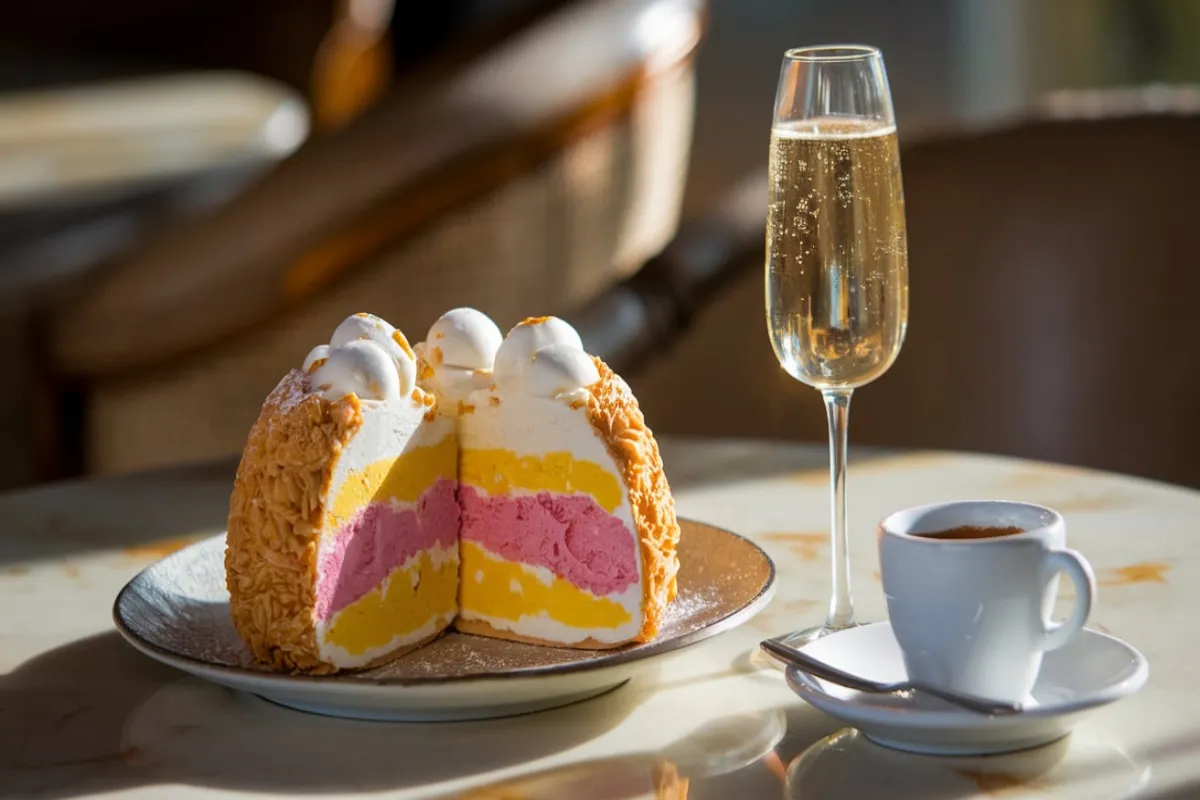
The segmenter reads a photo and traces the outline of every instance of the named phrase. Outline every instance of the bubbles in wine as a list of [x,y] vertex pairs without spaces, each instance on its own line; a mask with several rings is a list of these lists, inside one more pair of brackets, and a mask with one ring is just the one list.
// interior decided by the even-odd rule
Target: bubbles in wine
[[832,117],[779,126],[772,130],[767,237],[767,319],[775,352],[784,368],[799,380],[819,388],[854,388],[875,379],[889,368],[902,345],[907,319],[907,248],[898,146],[894,127],[848,118]]

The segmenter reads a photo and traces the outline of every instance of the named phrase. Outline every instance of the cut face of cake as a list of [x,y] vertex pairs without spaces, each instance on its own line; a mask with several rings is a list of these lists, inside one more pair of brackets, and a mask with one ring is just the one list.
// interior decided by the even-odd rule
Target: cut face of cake
[[466,632],[575,647],[606,648],[653,638],[667,603],[674,597],[679,529],[657,446],[627,385],[602,363],[584,352],[577,332],[562,320],[551,317],[525,320],[511,331],[496,352],[491,386],[472,393],[460,409],[459,501],[462,510],[460,612],[455,627]]
[[416,386],[416,357],[402,334],[372,315],[354,315],[338,326],[329,345],[314,349],[300,370],[289,372],[267,399],[244,451],[231,500],[226,557],[227,582],[235,626],[260,661],[277,668],[319,672],[362,667],[392,658],[438,636],[457,613],[459,507],[456,501],[457,447],[454,420],[434,413],[435,398]]
[[676,590],[678,523],[658,449],[628,386],[601,361],[585,353],[576,330],[555,317],[527,319],[503,337],[493,321],[474,309],[456,309],[443,316],[415,349],[387,322],[363,313],[349,318],[268,396],[244,450],[231,499],[226,552],[226,576],[234,625],[257,659],[273,669],[322,673],[381,664],[429,641],[451,624],[467,633],[584,648],[608,648],[652,639]]

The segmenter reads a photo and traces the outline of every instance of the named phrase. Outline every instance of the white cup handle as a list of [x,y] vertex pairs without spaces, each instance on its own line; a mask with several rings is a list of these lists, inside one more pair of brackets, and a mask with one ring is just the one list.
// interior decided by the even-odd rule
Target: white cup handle
[[1097,590],[1093,571],[1089,563],[1078,553],[1072,550],[1057,550],[1047,553],[1044,563],[1046,571],[1045,582],[1049,582],[1056,574],[1063,572],[1067,574],[1074,584],[1076,596],[1074,606],[1069,617],[1063,623],[1055,623],[1044,618],[1045,636],[1042,646],[1044,650],[1055,650],[1067,644],[1071,639],[1086,623],[1096,598]]

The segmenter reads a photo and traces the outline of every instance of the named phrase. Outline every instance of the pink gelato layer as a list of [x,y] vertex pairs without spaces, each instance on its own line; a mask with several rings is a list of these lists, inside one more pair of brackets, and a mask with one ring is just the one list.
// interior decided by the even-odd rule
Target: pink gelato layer
[[462,539],[476,542],[492,553],[511,561],[547,568],[555,575],[599,596],[606,596],[626,590],[638,580],[634,537],[623,522],[608,513],[589,496],[566,495],[544,492],[530,496],[489,496],[464,485],[458,493],[462,510]]
[[332,545],[325,549],[319,560],[316,601],[316,617],[325,620],[377,587],[394,570],[414,555],[437,544],[447,548],[456,548],[460,516],[455,481],[442,479],[426,490],[414,506],[400,507],[390,502],[372,502],[335,533]]

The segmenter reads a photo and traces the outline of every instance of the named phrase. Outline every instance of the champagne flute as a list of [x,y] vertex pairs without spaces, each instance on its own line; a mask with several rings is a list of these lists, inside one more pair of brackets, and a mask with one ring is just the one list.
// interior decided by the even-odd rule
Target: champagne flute
[[856,625],[851,593],[846,518],[846,460],[848,413],[852,391],[886,373],[900,351],[907,326],[908,273],[903,191],[894,114],[881,51],[868,46],[820,46],[791,49],[785,54],[777,90],[771,134],[766,242],[766,316],[774,354],[788,375],[821,391],[828,415],[831,487],[832,595],[825,624],[782,635],[779,640],[798,647],[820,636]]

